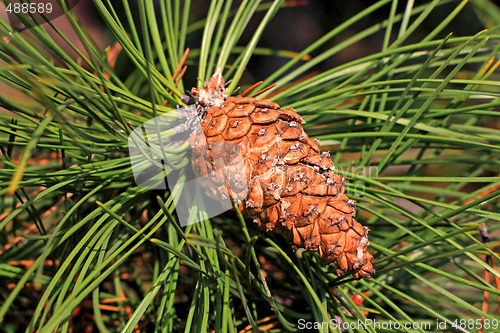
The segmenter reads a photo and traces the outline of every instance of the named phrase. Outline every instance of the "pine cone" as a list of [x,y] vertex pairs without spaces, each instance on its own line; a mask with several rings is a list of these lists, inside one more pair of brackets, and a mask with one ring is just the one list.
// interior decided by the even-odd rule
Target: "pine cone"
[[368,278],[375,273],[372,263],[373,257],[367,250],[369,244],[367,234],[369,230],[354,219],[356,208],[355,202],[345,195],[345,179],[332,171],[334,167],[328,152],[320,153],[317,140],[311,140],[300,125],[306,122],[292,109],[281,109],[277,103],[249,97],[230,97],[224,94],[224,81],[218,71],[203,90],[193,89],[192,93],[197,99],[199,113],[204,116],[199,133],[192,134],[191,143],[193,149],[192,164],[197,175],[211,178],[211,183],[206,185],[206,192],[215,199],[228,193],[234,201],[239,202],[239,208],[248,217],[252,218],[264,231],[280,233],[297,247],[302,247],[309,251],[318,251],[325,265],[332,262],[336,265],[338,276],[349,271],[357,278]]

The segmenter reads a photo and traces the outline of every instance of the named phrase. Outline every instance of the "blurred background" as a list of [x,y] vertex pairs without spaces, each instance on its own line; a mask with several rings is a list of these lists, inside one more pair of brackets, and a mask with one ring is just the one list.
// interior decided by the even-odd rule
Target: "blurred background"
[[[260,42],[260,46],[290,51],[299,52],[322,37],[327,33],[372,4],[370,0],[344,0],[332,1],[310,0],[293,0],[286,2],[287,6],[279,11],[268,27]],[[113,43],[113,37],[106,29],[92,0],[79,0],[73,9],[96,43],[103,48]],[[338,53],[314,67],[311,71],[321,71],[379,51],[381,47],[384,32],[382,31],[371,38],[362,40]],[[450,25],[437,37],[441,38],[452,32],[456,36],[463,36],[476,34],[482,29],[480,15],[472,5],[467,5]],[[253,82],[265,79],[288,60],[279,56],[254,56],[248,66],[249,72],[252,77],[247,77],[243,82]],[[385,6],[355,26],[351,27],[334,39],[326,43],[311,56],[322,52],[363,30],[385,20],[389,14],[389,6]],[[447,4],[438,6],[420,28],[408,39],[408,43],[420,41],[435,27],[441,23],[444,16],[456,6],[456,2],[451,1]],[[190,15],[191,23],[202,20],[206,17],[210,4],[209,0],[193,0]],[[51,22],[62,31],[72,42],[81,48],[81,44],[66,17],[58,17]],[[265,13],[256,13],[242,39],[244,43],[250,40],[254,31]],[[201,44],[202,30],[198,30],[196,34],[191,34],[186,42],[186,46],[196,50]],[[56,33],[52,31],[53,39],[66,47],[66,51],[76,57],[76,53],[67,46]],[[0,12],[2,19],[8,20],[4,4],[0,2]],[[396,12],[401,13],[405,11],[406,1],[401,1]],[[185,77],[194,79],[197,71],[188,69]],[[124,18],[124,13],[120,11],[120,5],[117,1],[115,5],[120,17]],[[132,10],[136,9],[137,0],[129,0]]]

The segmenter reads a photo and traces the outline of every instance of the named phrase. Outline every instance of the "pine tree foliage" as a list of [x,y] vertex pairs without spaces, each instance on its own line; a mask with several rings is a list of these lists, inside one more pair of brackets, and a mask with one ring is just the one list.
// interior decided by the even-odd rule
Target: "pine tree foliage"
[[[189,0],[133,1],[93,0],[94,5],[116,43],[103,51],[65,2],[59,1],[81,47],[51,22],[40,25],[43,16],[18,15],[27,29],[22,31],[0,18],[0,277],[0,325],[5,332],[65,332],[89,329],[105,332],[175,332],[300,331],[300,323],[376,321],[387,323],[432,323],[432,328],[400,328],[405,332],[439,331],[434,323],[446,321],[449,331],[473,332],[478,326],[463,326],[464,320],[485,325],[483,332],[493,331],[499,320],[500,274],[497,268],[500,209],[500,97],[499,90],[500,9],[490,0],[375,1],[344,21],[336,22],[330,31],[298,53],[262,46],[262,39],[274,18],[285,10],[300,10],[300,1],[212,0],[203,20],[192,19],[195,3]],[[150,190],[136,186],[128,154],[128,136],[136,126],[187,103],[183,95],[193,87],[201,88],[219,66],[228,83],[228,93],[239,94],[257,81],[264,81],[260,87],[276,85],[260,95],[287,108],[292,107],[305,119],[304,130],[330,152],[337,171],[347,179],[347,195],[357,202],[357,220],[370,229],[370,248],[377,274],[369,279],[355,279],[349,273],[338,278],[333,265],[322,266],[320,255],[293,249],[283,237],[260,232],[257,226],[236,210],[181,228],[173,204],[175,192]],[[343,50],[368,39],[378,48],[369,54],[327,68],[330,59]],[[254,77],[249,67],[261,57],[279,57],[287,60],[267,77]],[[483,27],[471,35],[454,34],[448,27],[464,16],[473,18]],[[377,13],[386,18],[350,33]],[[382,332],[371,325],[362,329],[352,326],[345,331]],[[341,328],[322,325],[318,332],[342,332]],[[440,18],[430,29],[428,23],[435,14]],[[179,185],[186,180],[181,172]]]

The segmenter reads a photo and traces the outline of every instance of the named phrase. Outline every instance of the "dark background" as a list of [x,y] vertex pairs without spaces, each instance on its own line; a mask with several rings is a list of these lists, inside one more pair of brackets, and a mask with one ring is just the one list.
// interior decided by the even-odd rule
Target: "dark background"
[[[260,41],[259,46],[300,52],[327,33],[374,3],[372,0],[341,0],[335,1],[323,0],[298,0],[285,2],[295,4],[279,10],[266,29]],[[381,31],[341,51],[312,69],[314,71],[321,71],[376,52],[381,50],[385,30]],[[459,14],[436,38],[443,38],[451,32],[456,36],[474,35],[482,30],[482,26],[470,2]],[[391,4],[389,4],[376,11],[356,24],[351,26],[318,49],[311,56],[316,55],[347,38],[388,18]],[[252,82],[264,79],[289,60],[284,58],[275,56],[253,56],[247,68],[252,76],[243,79]],[[437,6],[416,32],[412,34],[406,43],[413,43],[421,41],[424,37],[443,21],[443,20],[461,1],[453,1],[447,4]],[[92,29],[99,27],[104,28],[98,14],[90,0],[81,0],[76,10],[88,27]],[[191,4],[190,23],[203,19],[207,15],[210,3],[208,0],[193,0]],[[261,11],[256,14],[241,39],[239,45],[246,45],[266,12]],[[198,31],[187,40],[186,46],[194,49],[200,47],[202,31]],[[406,1],[400,1],[396,13],[404,12],[406,5]],[[197,70],[188,68],[187,78],[196,75]],[[399,30],[399,23],[393,27],[393,41]],[[429,1],[416,1],[414,7],[429,3]],[[113,4],[120,13],[120,1]],[[102,42],[109,44],[112,40],[112,36],[107,36],[107,40]],[[135,6],[136,0],[130,0],[132,10]],[[233,8],[238,5],[240,1],[235,1]],[[409,23],[410,25],[416,16],[413,16]]]

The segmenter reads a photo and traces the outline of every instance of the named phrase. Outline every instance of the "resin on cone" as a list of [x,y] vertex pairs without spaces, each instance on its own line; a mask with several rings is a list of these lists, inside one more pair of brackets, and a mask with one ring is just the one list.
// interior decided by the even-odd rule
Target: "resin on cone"
[[[368,278],[375,273],[372,263],[373,257],[367,250],[369,244],[367,234],[369,230],[355,220],[356,203],[345,195],[345,179],[333,172],[334,168],[328,152],[320,152],[317,140],[311,140],[300,125],[306,122],[292,109],[281,109],[277,103],[250,97],[232,96],[225,95],[224,81],[219,69],[202,89],[192,88],[192,95],[197,99],[198,113],[202,118],[201,131],[192,135],[191,142],[193,149],[192,163],[196,174],[212,179],[205,190],[208,195],[216,197],[227,193],[245,215],[252,218],[264,231],[280,233],[297,247],[302,247],[309,251],[318,251],[324,263],[335,263],[338,275],[349,272],[356,278]],[[224,161],[222,167],[213,161]]]

